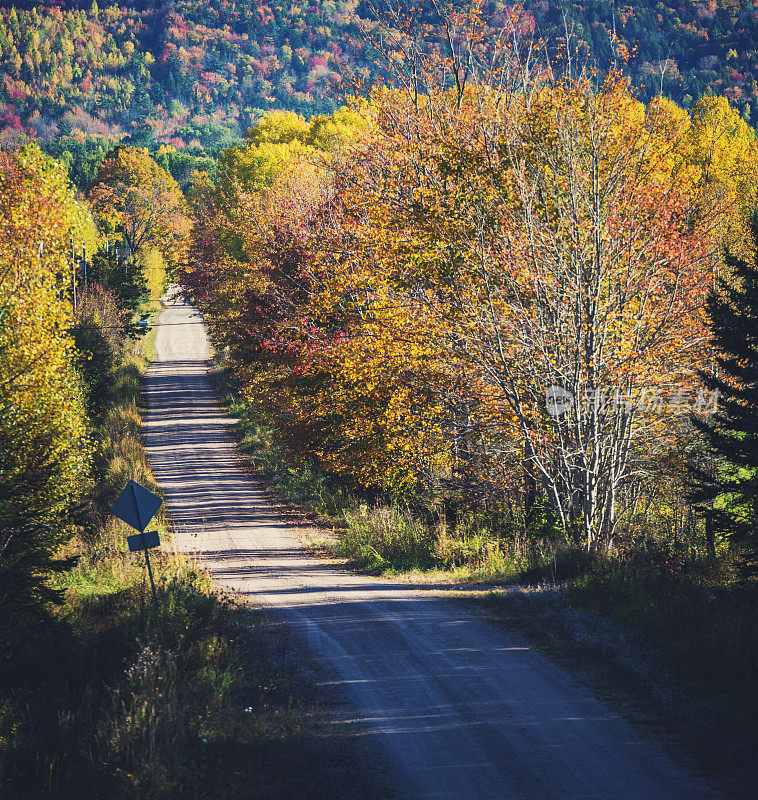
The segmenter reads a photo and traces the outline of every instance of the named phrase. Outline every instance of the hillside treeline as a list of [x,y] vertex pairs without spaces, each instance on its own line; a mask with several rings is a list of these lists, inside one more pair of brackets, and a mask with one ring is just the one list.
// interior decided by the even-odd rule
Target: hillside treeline
[[[181,148],[213,154],[239,137],[266,111],[284,108],[308,115],[332,111],[357,81],[370,83],[387,72],[379,52],[388,44],[402,51],[410,41],[408,21],[436,26],[438,44],[445,41],[443,18],[447,6],[324,0],[312,3],[195,2],[182,0],[165,7],[79,4],[14,4],[0,10],[0,120],[5,138],[32,137],[47,142],[61,137],[76,148],[81,139],[116,141],[131,136],[136,144]],[[491,2],[473,4],[493,31],[514,7],[520,16],[522,30],[544,45],[556,60],[570,52],[604,72],[615,66],[624,69],[643,102],[662,92],[689,109],[708,91],[727,98],[753,126],[758,120],[758,64],[756,11],[750,2],[636,2],[625,5],[601,2],[567,6],[545,0],[528,0],[521,6]]]

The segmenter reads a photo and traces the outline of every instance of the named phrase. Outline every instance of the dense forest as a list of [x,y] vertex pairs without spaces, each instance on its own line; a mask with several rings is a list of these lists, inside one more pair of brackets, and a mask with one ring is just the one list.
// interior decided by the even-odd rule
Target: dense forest
[[[68,4],[40,5],[25,3],[0,10],[0,118],[4,139],[22,136],[49,142],[63,137],[66,151],[81,149],[82,139],[94,140],[96,147],[124,138],[170,154],[176,149],[214,154],[244,133],[264,111],[277,108],[309,115],[333,110],[358,81],[373,81],[382,71],[374,44],[381,33],[383,41],[400,41],[404,36],[391,24],[398,21],[390,6],[355,0],[316,0],[303,3],[180,0],[167,5],[108,6]],[[583,5],[527,0],[520,15],[522,27],[557,54],[569,39],[578,56],[604,71],[616,63],[622,65],[643,101],[660,92],[689,108],[706,92],[726,96],[747,122],[758,122],[758,11],[749,0],[613,3],[603,0]],[[493,2],[482,5],[483,18],[496,27],[507,8]],[[421,15],[432,15],[431,4]]]

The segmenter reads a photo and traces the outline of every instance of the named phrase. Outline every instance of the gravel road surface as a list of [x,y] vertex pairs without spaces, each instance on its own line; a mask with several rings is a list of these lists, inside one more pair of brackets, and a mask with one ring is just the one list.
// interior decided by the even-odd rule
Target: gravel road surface
[[195,552],[218,583],[280,613],[302,636],[327,675],[354,710],[353,717],[374,740],[378,761],[387,765],[400,797],[467,800],[576,800],[595,797],[601,800],[653,800],[710,798],[721,796],[682,759],[667,752],[576,683],[515,633],[425,591],[380,579],[357,576],[303,553],[296,535],[240,468],[231,433],[234,424],[217,402],[207,380],[208,343],[201,317],[174,292],[158,322],[155,360],[147,374],[146,436],[151,464],[165,494],[178,550]]

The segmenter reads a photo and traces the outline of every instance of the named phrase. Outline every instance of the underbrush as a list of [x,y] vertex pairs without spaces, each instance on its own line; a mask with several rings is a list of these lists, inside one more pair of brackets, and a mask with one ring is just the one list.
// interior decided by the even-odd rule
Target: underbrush
[[673,738],[702,767],[727,786],[731,797],[753,798],[758,775],[754,755],[758,740],[755,718],[758,713],[758,588],[755,581],[742,581],[735,554],[724,553],[717,561],[696,556],[676,560],[677,570],[672,570],[671,548],[658,545],[639,549],[622,562],[615,557],[596,561],[586,573],[561,582],[496,589],[484,594],[464,593],[465,599],[488,608],[567,664],[595,690],[621,703],[626,713]]
[[431,527],[404,510],[390,506],[377,506],[373,508],[362,506],[356,512],[345,511],[347,527],[342,537],[334,547],[335,553],[351,560],[358,566],[375,572],[421,570],[435,568],[438,564],[436,549],[438,539]]
[[134,346],[112,374],[96,433],[98,443],[91,527],[71,543],[67,555],[78,556],[76,567],[55,577],[55,586],[66,591],[62,605],[31,609],[0,622],[0,796],[9,800],[96,798],[161,800],[179,798],[384,797],[384,785],[362,766],[368,761],[348,728],[336,725],[286,628],[213,592],[209,579],[184,558],[154,550],[151,558],[157,584],[157,612],[153,606],[141,555],[127,552],[126,536],[134,531],[108,514],[111,505],[129,478],[156,491],[141,440],[140,376],[146,362]]
[[570,604],[577,608],[607,615],[628,627],[657,649],[657,662],[682,685],[689,685],[716,702],[720,708],[734,718],[754,719],[758,711],[758,685],[755,680],[758,669],[758,588],[755,581],[740,581],[733,558],[726,557],[719,561],[693,560],[680,572],[670,572],[657,563],[641,557],[625,565],[595,570],[568,583],[563,590]]
[[439,524],[431,524],[408,511],[394,506],[377,505],[373,507],[361,506],[357,512],[344,512],[347,528],[333,548],[335,553],[350,560],[354,565],[374,573],[385,574],[409,573],[419,579],[459,582],[524,583],[555,582],[586,573],[592,566],[592,560],[584,548],[573,546],[570,541],[536,537],[532,539],[499,536],[475,519],[462,518],[452,533]]

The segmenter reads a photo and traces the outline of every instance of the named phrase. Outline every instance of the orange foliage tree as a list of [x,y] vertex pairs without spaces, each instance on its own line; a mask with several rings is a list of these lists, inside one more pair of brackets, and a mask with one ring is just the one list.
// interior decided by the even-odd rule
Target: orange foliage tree
[[[519,494],[526,513],[538,493],[547,500],[558,523],[594,550],[611,542],[635,477],[634,458],[653,437],[660,439],[697,390],[695,375],[708,353],[701,308],[719,261],[719,247],[730,216],[744,213],[739,188],[754,179],[756,140],[734,125],[743,150],[714,173],[704,141],[722,127],[658,98],[646,107],[634,99],[624,79],[613,74],[600,89],[583,79],[558,81],[514,56],[514,51],[477,37],[475,25],[469,38],[451,34],[447,57],[408,47],[400,89],[378,88],[352,108],[364,121],[357,136],[306,170],[296,157],[262,190],[241,193],[234,214],[213,207],[211,186],[198,212],[198,255],[189,282],[202,287],[201,299],[251,396],[268,408],[289,439],[329,469],[382,489],[506,506]],[[558,394],[567,400],[560,414],[547,402]],[[224,214],[223,234],[208,219]],[[510,19],[511,42],[517,42],[517,19]]]

